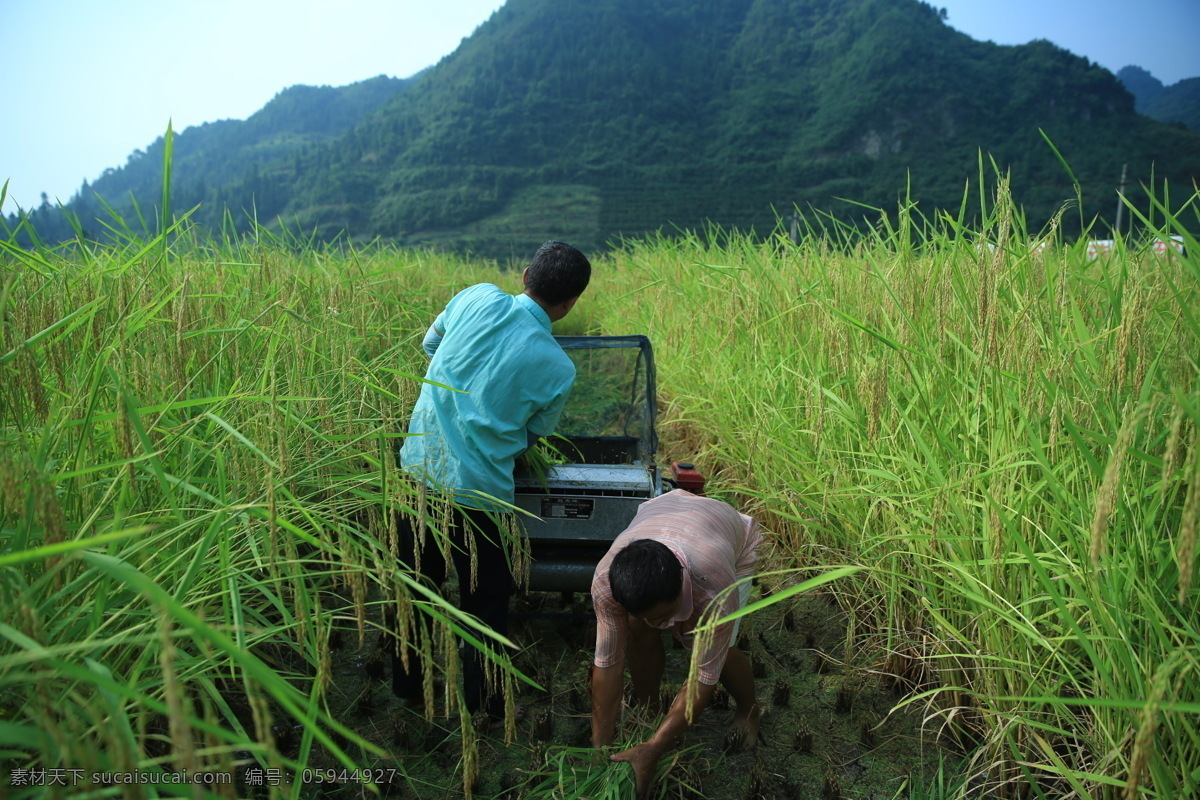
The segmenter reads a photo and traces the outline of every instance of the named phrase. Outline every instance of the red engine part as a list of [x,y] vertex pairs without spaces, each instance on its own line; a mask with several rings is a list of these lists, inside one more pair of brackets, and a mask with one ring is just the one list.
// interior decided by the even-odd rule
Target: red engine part
[[678,487],[698,495],[704,495],[706,479],[695,467],[692,462],[672,462],[671,466],[672,476]]

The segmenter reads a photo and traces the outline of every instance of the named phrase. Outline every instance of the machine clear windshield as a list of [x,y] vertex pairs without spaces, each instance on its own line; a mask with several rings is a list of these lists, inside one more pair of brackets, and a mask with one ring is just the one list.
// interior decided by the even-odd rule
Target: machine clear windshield
[[576,379],[551,444],[558,449],[565,463],[622,464],[644,464],[652,460],[656,445],[654,429],[655,409],[651,400],[654,396],[654,369],[648,341],[643,337],[557,337],[576,367]]

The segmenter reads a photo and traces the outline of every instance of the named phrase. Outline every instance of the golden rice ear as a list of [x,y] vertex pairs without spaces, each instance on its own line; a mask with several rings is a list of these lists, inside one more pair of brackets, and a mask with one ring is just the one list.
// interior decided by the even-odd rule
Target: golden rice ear
[[1189,460],[1190,470],[1187,481],[1188,487],[1180,522],[1179,539],[1177,550],[1177,562],[1179,578],[1178,601],[1183,606],[1192,587],[1197,565],[1197,530],[1200,517],[1200,427],[1194,430]]
[[1169,428],[1168,435],[1163,457],[1163,471],[1159,498],[1161,502],[1165,500],[1169,487],[1174,486],[1174,479],[1179,459],[1185,413],[1183,405],[1176,403]]
[[498,513],[498,526],[501,531],[509,558],[510,567],[515,587],[519,590],[528,590],[532,558],[529,538],[525,534],[525,522],[514,512]]
[[1119,432],[1101,485],[1096,496],[1095,507],[1091,531],[1090,557],[1094,568],[1098,568],[1101,560],[1107,552],[1107,528],[1116,503],[1117,494],[1120,487],[1123,463],[1138,424],[1143,416],[1144,408],[1131,409],[1131,405],[1127,405],[1123,415],[1124,421]]
[[[188,720],[191,715],[190,703],[175,668],[177,651],[172,638],[172,619],[164,608],[159,620],[160,662],[164,683],[164,692],[167,705],[174,762],[179,771],[195,772],[198,768],[191,725]],[[265,727],[258,731],[260,742],[265,742],[270,735],[269,715]]]
[[1165,696],[1170,686],[1175,663],[1171,661],[1161,665],[1151,681],[1145,704],[1139,716],[1139,723],[1130,758],[1129,775],[1126,785],[1125,800],[1136,800],[1140,796],[1139,787],[1154,748],[1154,742],[1159,723],[1159,711]]
[[[471,798],[477,789],[481,775],[480,759],[475,724],[465,702],[459,702],[458,705],[461,746],[462,782],[464,797]],[[447,695],[458,695],[456,691],[449,691]],[[455,657],[451,656],[448,660],[453,661]]]

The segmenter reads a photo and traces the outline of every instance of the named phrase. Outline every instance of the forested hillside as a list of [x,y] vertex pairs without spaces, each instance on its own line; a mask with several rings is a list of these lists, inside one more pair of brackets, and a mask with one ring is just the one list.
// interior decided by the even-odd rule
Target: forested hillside
[[[282,148],[235,170],[191,178],[180,138],[176,210],[204,201],[200,219],[211,222],[227,207],[242,226],[253,203],[259,222],[277,220],[327,239],[340,235],[469,249],[492,256],[519,255],[551,235],[594,249],[617,236],[708,224],[768,230],[794,206],[860,221],[870,205],[892,209],[907,193],[924,214],[964,208],[964,188],[980,176],[980,151],[1008,174],[1030,227],[1037,229],[1076,197],[1072,173],[1081,186],[1082,209],[1064,216],[1063,230],[1072,236],[1097,215],[1113,216],[1123,164],[1133,183],[1167,179],[1187,186],[1200,172],[1200,135],[1135,114],[1133,97],[1110,72],[1045,41],[1014,47],[978,42],[948,26],[943,13],[919,0],[735,0],[699,4],[676,0],[510,0],[453,53],[335,139],[313,146]],[[152,192],[135,191],[146,206],[157,202],[153,150],[142,165]],[[977,187],[965,193],[967,215],[980,194]],[[282,133],[269,142],[293,141]]]
[[980,147],[1008,169],[1035,226],[1075,196],[1069,177],[1038,129],[1052,138],[1099,209],[1110,214],[1122,163],[1148,178],[1154,162],[1160,176],[1200,174],[1200,138],[1159,126],[1133,114],[1132,99],[1110,73],[1045,42],[1012,48],[980,43],[949,28],[935,8],[912,0],[735,0],[717,5],[617,0],[594,4],[512,0],[424,82],[346,136],[339,148],[321,151],[296,182],[290,209],[307,226],[419,241],[467,243],[487,253],[528,247],[530,235],[554,229],[592,246],[613,235],[706,223],[767,229],[792,204],[858,217],[863,210],[838,198],[893,208],[908,182],[923,208],[960,208],[965,180],[976,175]]
[[1165,85],[1146,70],[1135,66],[1127,66],[1117,73],[1118,77],[1135,98],[1135,107],[1138,112],[1164,122],[1178,122],[1195,131],[1200,131],[1200,76],[1182,80],[1170,86]]
[[[275,183],[262,179],[264,174],[280,168],[295,170],[301,152],[341,135],[406,85],[409,81],[381,76],[342,87],[296,85],[283,90],[247,120],[223,120],[196,126],[175,134],[173,144],[173,207],[177,213],[199,205],[194,218],[207,225],[219,227],[226,207],[242,225],[256,206],[261,220],[271,219],[287,201]],[[98,235],[112,218],[105,210],[105,203],[127,221],[135,220],[133,197],[144,215],[151,215],[161,199],[164,140],[162,136],[143,150],[135,150],[122,167],[110,168],[91,184],[86,180],[66,207],[89,235]],[[74,231],[60,211],[46,203],[32,214],[38,234],[50,242],[74,236]],[[8,223],[15,227],[15,216]]]

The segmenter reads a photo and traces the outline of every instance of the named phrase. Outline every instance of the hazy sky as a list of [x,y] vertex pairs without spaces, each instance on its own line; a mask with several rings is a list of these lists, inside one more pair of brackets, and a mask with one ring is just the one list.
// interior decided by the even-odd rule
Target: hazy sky
[[[107,167],[123,166],[129,154],[163,134],[169,119],[177,132],[205,121],[246,118],[284,88],[295,84],[342,85],[382,74],[406,78],[456,49],[504,0],[114,0],[0,0],[0,53],[4,57],[0,101],[0,182],[11,179],[4,212],[40,204],[40,192],[66,202],[86,179],[93,180]],[[1129,63],[1142,66],[1168,85],[1200,74],[1200,0],[933,0],[932,5],[948,8],[950,25],[980,40],[1013,45],[1044,37],[1115,72]]]

